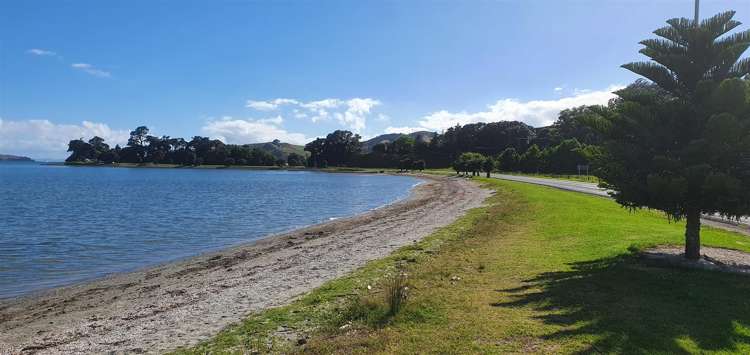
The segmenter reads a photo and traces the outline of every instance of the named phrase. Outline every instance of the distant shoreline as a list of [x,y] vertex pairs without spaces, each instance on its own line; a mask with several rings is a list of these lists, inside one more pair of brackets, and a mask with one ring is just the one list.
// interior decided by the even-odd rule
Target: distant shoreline
[[0,162],[35,162],[35,160],[34,160],[29,157],[23,156],[19,156],[7,154],[0,154]]
[[101,163],[60,162],[56,162],[54,163],[46,163],[41,165],[52,165],[76,167],[90,167],[113,168],[154,168],[177,169],[239,169],[262,170],[309,170],[308,168],[300,166],[300,167],[261,166],[215,165],[210,164],[192,165],[169,164],[157,163],[113,163],[109,164]]
[[399,169],[387,168],[370,168],[348,167],[313,168],[301,166],[264,166],[212,165],[208,164],[194,165],[165,164],[143,163],[115,163],[111,164],[93,163],[49,162],[51,163],[41,163],[41,165],[58,166],[83,167],[112,168],[133,168],[156,169],[212,169],[221,170],[225,169],[232,170],[274,170],[326,172],[338,172],[342,173],[346,172],[361,173],[390,173],[397,172]]

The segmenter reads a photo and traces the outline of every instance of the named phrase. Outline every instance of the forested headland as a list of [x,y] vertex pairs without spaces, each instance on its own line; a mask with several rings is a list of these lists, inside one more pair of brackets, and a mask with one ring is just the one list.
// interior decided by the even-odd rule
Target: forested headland
[[[275,156],[266,149],[261,149],[253,145],[246,145],[226,144],[219,140],[206,137],[196,136],[189,140],[164,136],[160,137],[149,135],[149,129],[145,126],[141,126],[131,131],[126,147],[117,146],[111,148],[101,137],[95,136],[87,141],[82,138],[70,141],[68,147],[69,156],[65,162],[72,163],[103,164],[123,163],[142,164],[146,163],[161,164],[173,164],[187,166],[195,166],[205,164],[211,165],[268,166],[301,166],[305,164],[305,157],[293,152],[288,154],[285,159]],[[281,145],[280,141],[274,141],[269,144]]]
[[25,156],[21,156],[6,154],[0,154],[0,163],[1,161],[20,162],[33,162],[34,160],[30,158]]

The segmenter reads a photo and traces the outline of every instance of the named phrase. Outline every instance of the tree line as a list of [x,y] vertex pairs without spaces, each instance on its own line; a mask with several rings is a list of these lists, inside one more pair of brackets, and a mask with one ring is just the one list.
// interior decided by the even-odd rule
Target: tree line
[[116,146],[112,148],[100,137],[96,136],[86,141],[82,139],[70,140],[67,151],[71,153],[65,162],[98,163],[106,164],[117,163],[135,163],[175,164],[189,166],[205,164],[218,165],[238,165],[267,166],[282,165],[299,166],[305,164],[305,157],[294,153],[289,154],[286,160],[278,159],[267,151],[245,145],[226,144],[219,140],[199,136],[195,136],[189,141],[182,138],[174,138],[167,136],[160,137],[149,135],[149,129],[145,126],[140,126],[132,131],[125,147]]
[[267,151],[246,145],[226,144],[219,140],[195,135],[191,140],[166,136],[161,137],[150,135],[148,127],[140,126],[131,132],[126,146],[112,148],[100,137],[94,137],[86,141],[81,138],[69,141],[68,150],[71,154],[65,161],[101,164],[122,163],[135,163],[175,164],[188,166],[206,164],[215,165],[288,166],[306,166],[316,168],[348,166],[352,167],[397,168],[403,170],[422,170],[426,168],[444,168],[453,167],[462,153],[474,152],[492,159],[497,170],[536,173],[575,173],[577,165],[588,164],[599,140],[595,131],[579,123],[579,118],[601,108],[583,106],[561,112],[557,121],[549,127],[535,128],[520,122],[510,121],[470,124],[452,127],[441,134],[436,134],[429,140],[417,139],[404,135],[392,142],[377,143],[369,153],[362,153],[361,136],[345,130],[338,130],[305,145],[304,149],[310,153],[308,158],[295,153],[289,154],[286,160],[279,160]]
[[521,122],[511,121],[457,125],[440,134],[435,134],[430,140],[418,139],[403,135],[392,142],[382,142],[373,146],[372,152],[366,153],[361,152],[362,143],[360,136],[351,132],[338,130],[305,146],[310,155],[308,165],[314,167],[343,166],[370,167],[376,168],[387,167],[405,170],[455,167],[463,153],[476,153],[493,162],[492,166],[497,170],[537,173],[575,174],[579,165],[587,165],[591,163],[601,139],[595,131],[582,123],[581,118],[604,109],[596,106],[583,106],[576,108],[563,110],[554,124],[548,127],[535,128]]

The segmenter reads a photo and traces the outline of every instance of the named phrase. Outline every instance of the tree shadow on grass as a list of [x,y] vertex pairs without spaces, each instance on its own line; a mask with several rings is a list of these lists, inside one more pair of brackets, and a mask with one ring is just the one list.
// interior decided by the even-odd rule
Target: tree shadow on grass
[[538,319],[559,329],[542,337],[546,340],[585,339],[590,345],[579,353],[605,352],[626,353],[678,353],[712,351],[741,352],[750,350],[750,276],[716,272],[648,266],[634,256],[623,256],[573,263],[570,271],[544,273],[526,282],[526,286],[498,291],[511,300],[491,304],[498,307],[529,307],[535,311]]

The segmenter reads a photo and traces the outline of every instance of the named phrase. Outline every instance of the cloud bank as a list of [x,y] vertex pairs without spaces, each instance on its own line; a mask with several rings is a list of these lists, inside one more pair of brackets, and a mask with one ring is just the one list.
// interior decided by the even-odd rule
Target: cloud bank
[[[436,111],[419,118],[415,125],[391,126],[385,128],[384,133],[409,133],[423,130],[440,132],[458,124],[517,120],[536,127],[549,125],[557,119],[558,113],[562,110],[583,105],[605,104],[615,96],[612,92],[623,87],[614,85],[602,90],[573,90],[569,96],[550,100],[538,100],[522,101],[510,98],[501,99],[487,106],[486,110],[475,112],[452,112],[445,110]],[[39,158],[65,158],[69,140],[83,137],[87,139],[96,135],[102,137],[112,146],[126,143],[130,131],[111,129],[107,124],[84,121],[79,124],[57,124],[47,120],[0,120],[0,153],[27,155]],[[390,117],[373,111],[382,102],[371,98],[358,98],[346,99],[330,98],[308,102],[286,98],[279,98],[266,101],[249,100],[246,106],[259,112],[286,111],[291,118],[307,120],[311,122],[333,121],[357,133],[361,133],[365,128],[369,117],[380,123],[391,122]],[[240,119],[227,116],[207,121],[201,128],[203,134],[227,143],[240,144],[271,141],[275,139],[296,144],[304,144],[313,139],[303,133],[290,132],[283,127],[285,120],[280,113],[263,118]],[[85,63],[73,64],[76,69],[88,72],[99,70]],[[93,72],[88,74],[100,76],[105,74]]]
[[296,144],[304,144],[310,141],[304,134],[288,132],[280,126],[283,122],[283,118],[279,116],[263,119],[237,119],[227,116],[217,120],[210,120],[201,128],[202,132],[214,139],[218,139],[226,143],[239,144],[266,142],[278,139],[281,141]]
[[99,136],[105,139],[110,146],[117,144],[124,145],[129,137],[129,131],[111,129],[107,124],[88,121],[83,121],[80,125],[74,124],[57,124],[47,120],[6,120],[0,119],[0,152],[8,154],[29,155],[33,158],[44,159],[61,159],[67,157],[67,150],[68,142],[73,139],[83,138],[87,140],[94,136]]
[[375,107],[381,105],[381,101],[370,98],[356,98],[348,99],[330,98],[319,100],[306,102],[295,99],[283,98],[278,98],[266,101],[252,100],[247,100],[246,107],[259,111],[263,111],[290,110],[295,118],[304,119],[308,119],[314,123],[322,121],[335,120],[341,125],[357,133],[361,133],[367,127],[367,120],[372,113]]
[[458,124],[462,125],[471,123],[505,121],[520,121],[535,127],[541,127],[550,125],[557,119],[559,112],[565,109],[586,105],[606,105],[608,101],[616,96],[613,92],[624,87],[620,85],[613,85],[603,90],[594,91],[586,90],[574,90],[572,96],[551,100],[540,100],[522,101],[510,98],[501,99],[487,106],[487,110],[476,112],[453,112],[442,110],[431,113],[421,118],[416,127],[386,127],[386,133],[408,133],[423,130],[440,132]]

